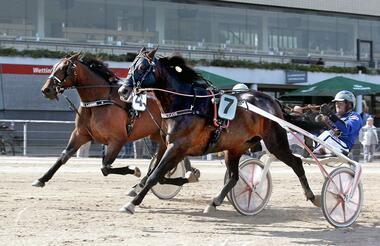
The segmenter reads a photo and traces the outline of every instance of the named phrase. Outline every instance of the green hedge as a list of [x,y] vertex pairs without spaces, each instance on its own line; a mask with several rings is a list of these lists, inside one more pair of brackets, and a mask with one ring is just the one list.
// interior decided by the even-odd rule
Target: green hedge
[[[353,74],[358,73],[359,68],[355,67],[335,67],[337,66],[327,67],[315,65],[301,65],[286,63],[255,63],[250,61],[244,60],[223,60],[219,59],[208,61],[203,59],[201,60],[189,60],[188,62],[193,65],[202,65],[209,66],[228,67],[253,68],[273,70],[277,69],[284,70],[294,70],[315,72],[338,73],[351,73]],[[11,48],[0,48],[0,56],[19,56],[37,58],[61,58],[69,54],[74,54],[60,51],[52,51],[44,49],[32,50],[25,50],[19,51],[15,49]],[[115,55],[104,53],[97,53],[96,56],[103,60],[115,61],[122,62],[132,62],[136,54],[134,53],[128,53],[124,55]],[[376,70],[369,70],[364,67],[360,67],[363,73],[380,74],[380,69]]]

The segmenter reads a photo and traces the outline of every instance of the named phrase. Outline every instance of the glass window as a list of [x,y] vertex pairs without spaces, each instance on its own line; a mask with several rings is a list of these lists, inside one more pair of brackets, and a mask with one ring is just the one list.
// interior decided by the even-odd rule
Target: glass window
[[307,16],[305,15],[295,13],[275,12],[267,12],[268,44],[269,50],[275,54],[302,55],[307,55],[308,50],[308,46],[307,23],[308,23]]
[[336,17],[333,17],[321,15],[309,15],[309,46],[311,54],[315,53],[323,55],[337,55],[337,21]]
[[212,20],[213,14],[213,8],[206,8],[201,5],[182,4],[176,3],[172,3],[170,6],[166,5],[164,10],[165,16],[165,43],[168,44],[172,43],[173,44],[188,47],[188,49],[195,49],[204,48],[208,43],[212,43],[214,39],[212,35],[211,25],[215,24],[211,22],[218,20]]
[[[304,56],[310,55],[315,57],[332,56],[354,58],[356,54],[356,39],[369,40],[373,41],[374,53],[375,58],[380,59],[380,23],[379,19],[344,15],[276,8],[267,6],[243,5],[235,5],[217,1],[185,1],[167,0],[163,1],[147,0],[142,1],[132,0],[38,0],[0,0],[1,6],[7,6],[0,9],[0,36],[22,39],[39,36],[39,32],[45,32],[41,36],[54,41],[63,39],[77,42],[114,45],[137,44],[143,44],[151,48],[157,43],[174,49],[178,46],[192,50],[205,50],[226,52],[235,51],[263,52],[275,55]],[[38,9],[38,5],[44,7],[44,13]]]
[[347,56],[354,57],[356,56],[355,52],[356,40],[357,38],[355,32],[356,34],[356,25],[357,21],[353,19],[346,17],[338,17],[337,20],[337,48],[338,56]]
[[143,1],[124,1],[121,0],[117,1],[108,1],[106,16],[106,23],[105,23],[107,31],[106,37],[107,43],[119,45],[123,44],[127,42],[132,43],[141,43],[145,44],[151,42],[157,42],[157,35],[155,29],[155,10],[152,3]]
[[65,38],[65,36],[66,32],[63,32],[64,26],[65,28],[65,23],[67,23],[67,10],[70,9],[70,4],[73,4],[68,1],[64,2],[59,0],[51,0],[49,1],[45,1],[45,37],[48,38]]
[[374,54],[374,58],[380,59],[380,22],[378,21],[374,22],[373,21],[372,29],[372,33]]
[[358,22],[358,35],[359,39],[366,40],[372,40],[371,30],[371,26],[372,22],[368,20],[363,20],[359,19]]
[[35,37],[36,31],[36,20],[37,4],[37,0],[29,0],[31,1],[23,0],[16,0],[12,1],[0,0],[0,6],[2,6],[0,9],[0,35],[13,37],[21,40],[25,37]]

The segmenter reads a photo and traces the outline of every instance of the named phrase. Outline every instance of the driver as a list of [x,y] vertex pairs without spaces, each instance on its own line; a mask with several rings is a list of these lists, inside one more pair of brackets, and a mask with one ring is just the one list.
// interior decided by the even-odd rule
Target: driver
[[[356,99],[353,93],[346,90],[344,90],[337,93],[333,101],[331,101],[335,103],[336,114],[329,108],[327,104],[321,105],[320,113],[328,117],[324,117],[327,121],[331,121],[330,124],[334,130],[327,130],[321,133],[319,137],[321,139],[332,147],[338,150],[344,154],[348,154],[355,142],[359,134],[359,132],[362,126],[362,120],[360,114],[354,111],[353,110],[355,106]],[[318,144],[316,148],[313,153],[325,154],[327,153],[325,148]]]

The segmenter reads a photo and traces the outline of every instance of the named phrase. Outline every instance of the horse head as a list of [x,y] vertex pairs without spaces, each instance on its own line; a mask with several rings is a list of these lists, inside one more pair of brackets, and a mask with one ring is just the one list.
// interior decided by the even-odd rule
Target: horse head
[[128,86],[138,88],[154,87],[165,88],[169,88],[175,91],[185,93],[193,93],[192,89],[192,85],[196,84],[201,77],[195,70],[188,66],[182,57],[178,56],[156,58],[155,54],[158,48],[151,50],[150,52],[143,48],[136,57],[129,70],[127,81]]
[[126,79],[128,86],[139,88],[144,87],[154,86],[156,82],[155,71],[157,59],[155,58],[155,54],[158,48],[156,48],[149,52],[143,47],[139,52],[132,63],[131,67],[129,69],[128,75]]
[[76,70],[78,58],[80,54],[80,52],[70,57],[61,59],[53,66],[52,71],[50,75],[46,81],[41,89],[42,93],[44,94],[46,98],[51,99],[58,99],[58,93],[62,92],[67,88],[74,86],[76,80],[77,74]]

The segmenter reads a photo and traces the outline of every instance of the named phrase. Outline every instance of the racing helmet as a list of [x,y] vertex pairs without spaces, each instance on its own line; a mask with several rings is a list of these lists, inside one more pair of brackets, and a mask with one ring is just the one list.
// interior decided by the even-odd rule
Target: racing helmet
[[338,92],[335,96],[334,100],[331,101],[334,102],[339,102],[344,101],[351,102],[353,106],[354,109],[356,104],[356,99],[353,93],[349,91],[345,90],[342,91]]
[[247,91],[249,90],[248,86],[242,83],[239,83],[235,85],[234,86],[232,89],[234,91]]

